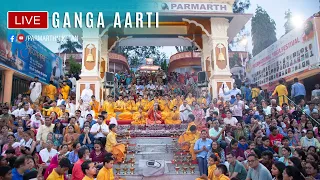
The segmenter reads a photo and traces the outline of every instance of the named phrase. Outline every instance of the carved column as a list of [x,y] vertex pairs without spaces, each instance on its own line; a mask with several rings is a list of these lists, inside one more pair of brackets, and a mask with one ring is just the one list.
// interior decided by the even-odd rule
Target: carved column
[[223,86],[221,85],[225,83],[229,88],[230,89],[233,82],[233,80],[231,77],[230,69],[229,65],[228,46],[228,38],[227,31],[229,27],[229,23],[228,19],[224,18],[210,18],[211,26],[211,42],[212,48],[211,52],[212,56],[211,60],[212,68],[213,68],[210,79],[210,83],[212,87],[213,91],[213,97],[216,98],[219,96],[219,89]]
[[[95,96],[97,101],[100,101],[101,96],[102,92],[101,85],[100,69],[101,57],[101,41],[99,35],[99,29],[97,28],[93,28],[91,29],[87,28],[83,28],[83,38],[82,68],[80,76],[81,78],[77,83],[77,87],[76,94],[77,98],[81,99],[81,94],[87,83],[88,84],[89,84],[92,91]],[[78,104],[78,99],[77,101],[77,106]]]

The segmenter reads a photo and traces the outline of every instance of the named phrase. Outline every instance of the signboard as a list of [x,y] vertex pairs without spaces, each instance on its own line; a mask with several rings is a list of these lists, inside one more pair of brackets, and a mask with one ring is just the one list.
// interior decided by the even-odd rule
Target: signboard
[[297,29],[293,30],[284,36],[276,42],[261,52],[253,58],[249,60],[246,66],[246,72],[249,79],[251,83],[256,83],[260,86],[275,84],[282,78],[286,80],[293,77],[300,76],[305,73],[311,73],[311,69],[319,68],[319,58],[318,49],[317,34],[315,30],[316,25],[314,19],[310,18],[305,22],[305,26],[301,29]]
[[62,66],[62,61],[60,57],[59,57],[44,46],[38,41],[26,41],[28,40],[21,41],[16,37],[22,36],[26,37],[30,34],[22,30],[6,30],[1,29],[0,38],[0,64],[32,78],[38,76],[40,81],[45,83],[49,83],[50,79],[53,78],[57,79],[61,75],[63,75]]
[[229,12],[230,10],[230,6],[226,3],[198,3],[176,2],[164,2],[166,3],[161,3],[161,7],[160,7],[162,11],[171,11],[190,12]]

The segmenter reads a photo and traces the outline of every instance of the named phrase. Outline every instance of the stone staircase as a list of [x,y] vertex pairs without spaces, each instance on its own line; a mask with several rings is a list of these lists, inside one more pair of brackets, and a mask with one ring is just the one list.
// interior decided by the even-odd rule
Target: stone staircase
[[[128,136],[123,136],[123,138],[117,140],[123,142],[129,142],[129,145],[127,147],[127,154],[126,158],[125,163],[120,165],[115,163],[114,168],[114,173],[119,172],[120,168],[120,172],[119,176],[128,179],[126,180],[135,179],[168,179],[172,179],[176,180],[181,179],[194,179],[199,176],[199,172],[197,164],[191,163],[191,157],[185,152],[180,151],[176,142],[178,137],[177,134],[175,138],[171,136],[167,137],[138,137],[128,138]],[[156,160],[165,162],[165,170],[164,175],[156,177],[142,177],[142,170],[139,166],[139,162],[146,162],[143,160]],[[194,167],[194,173],[191,173],[190,167]],[[134,168],[134,174],[131,173],[130,168]],[[125,174],[124,169],[127,166],[127,171]],[[177,161],[173,161],[173,159],[177,159]],[[178,165],[173,163],[176,163],[178,160]],[[131,161],[134,160],[134,163]]]

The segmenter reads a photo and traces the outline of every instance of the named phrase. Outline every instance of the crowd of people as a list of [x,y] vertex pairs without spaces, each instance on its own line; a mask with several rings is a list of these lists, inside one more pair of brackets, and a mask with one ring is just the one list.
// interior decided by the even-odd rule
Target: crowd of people
[[[236,82],[230,90],[223,90],[223,95],[230,95],[230,99],[226,100],[221,96],[214,98],[207,89],[198,88],[195,73],[172,73],[168,74],[160,70],[156,72],[120,72],[115,74],[117,89],[101,102],[92,94],[88,102],[74,95],[76,87],[76,81],[73,76],[63,78],[58,86],[52,82],[42,89],[37,78],[30,84],[30,95],[25,96],[19,95],[12,104],[1,104],[0,109],[0,126],[1,130],[0,139],[1,152],[0,161],[0,179],[68,179],[77,180],[98,178],[98,180],[121,179],[113,173],[112,167],[115,162],[122,162],[125,156],[125,145],[116,140],[117,126],[121,124],[148,126],[159,124],[188,124],[186,131],[179,137],[178,141],[180,148],[190,153],[193,159],[198,163],[200,174],[199,179],[214,179],[267,180],[271,179],[282,180],[319,179],[318,166],[320,144],[319,142],[320,134],[317,125],[319,118],[320,105],[314,101],[306,102],[304,86],[297,81],[293,86],[291,94],[297,104],[288,102],[289,94],[282,82],[276,88],[271,97],[257,86]],[[315,85],[316,89],[312,93],[312,99],[316,100],[320,95],[319,85]]]

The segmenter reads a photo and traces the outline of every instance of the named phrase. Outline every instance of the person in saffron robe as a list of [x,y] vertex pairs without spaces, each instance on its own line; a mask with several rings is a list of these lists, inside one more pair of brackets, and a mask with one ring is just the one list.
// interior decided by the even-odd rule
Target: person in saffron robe
[[175,107],[174,105],[173,110],[172,112],[169,112],[169,114],[165,120],[164,119],[165,123],[166,124],[181,124],[180,116],[180,112],[178,111],[176,105]]
[[117,128],[115,124],[110,124],[109,127],[110,132],[109,133],[107,136],[107,138],[106,147],[105,147],[107,152],[112,153],[115,158],[115,161],[118,162],[122,162],[124,160],[125,156],[124,152],[125,150],[125,145],[117,142],[116,139],[116,135]]
[[189,93],[187,98],[185,99],[187,102],[187,104],[191,106],[194,101],[196,101],[196,100],[192,95],[192,93]]
[[192,157],[192,160],[195,160],[196,158],[196,154],[194,152],[194,145],[196,141],[200,138],[200,134],[197,130],[196,126],[195,125],[191,125],[189,129],[189,126],[188,129],[180,136],[178,140],[179,146],[180,146],[182,150],[189,151]]
[[142,97],[140,94],[138,98],[137,97],[137,102],[135,103],[135,107],[133,108],[133,112],[134,111],[138,112],[139,108],[141,107],[144,112],[144,108],[146,107],[143,107],[147,104],[142,101]]
[[122,113],[118,115],[118,119],[121,120],[132,120],[132,114],[131,112],[132,108],[131,104],[128,100],[128,98],[126,95],[124,98],[123,106],[122,110],[123,109]]
[[148,111],[147,120],[147,125],[162,124],[163,122],[162,115],[161,117],[161,112],[159,111],[159,107],[158,103],[156,103],[152,106],[154,107]]
[[[170,119],[171,111],[170,107],[171,103],[169,99],[168,95],[165,95],[165,99],[160,101],[162,108],[162,113],[161,111],[162,119],[164,119],[165,121]],[[179,117],[178,119],[180,119]]]
[[119,99],[115,102],[115,112],[122,112],[123,110],[124,103],[123,100],[122,95],[119,95]]
[[63,99],[66,100],[67,99],[69,94],[70,88],[67,84],[67,81],[63,81],[63,87],[61,88],[61,92],[63,96]]
[[142,111],[143,107],[141,105],[138,109],[138,112],[133,113],[133,121],[130,123],[133,125],[145,125],[146,123],[146,117],[147,113]]
[[150,109],[148,97],[146,94],[142,97],[144,98],[141,100],[141,104],[143,105],[143,111],[146,112]]
[[276,93],[278,95],[279,103],[280,106],[282,107],[283,102],[284,103],[288,104],[288,100],[286,96],[288,96],[288,93],[287,88],[284,84],[283,80],[281,78],[279,81],[279,85],[277,85],[273,93],[272,94],[273,97]]
[[106,111],[107,112],[107,116],[106,120],[110,120],[113,116],[114,118],[116,117],[115,108],[115,101],[114,103],[113,98],[112,96],[108,96],[108,100],[104,102],[102,107],[103,111]]
[[100,180],[123,180],[123,179],[117,176],[115,176],[113,172],[114,158],[113,158],[111,153],[107,153],[104,158],[103,165],[103,166],[98,173],[97,178],[95,179]]
[[92,110],[94,111],[95,117],[93,118],[97,119],[99,114],[100,108],[100,103],[96,100],[94,95],[91,96],[91,101],[89,105],[90,105]]
[[53,85],[53,81],[50,81],[50,84],[46,86],[45,91],[46,96],[48,96],[51,100],[55,100],[55,97],[57,93],[57,88]]
[[214,154],[211,154],[209,158],[208,159],[208,166],[209,164],[208,171],[208,176],[207,176],[204,174],[200,177],[195,180],[200,180],[204,179],[211,180],[215,177],[214,172],[216,170],[217,166],[220,162],[219,161],[219,157]]

